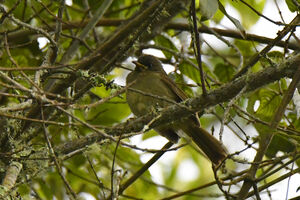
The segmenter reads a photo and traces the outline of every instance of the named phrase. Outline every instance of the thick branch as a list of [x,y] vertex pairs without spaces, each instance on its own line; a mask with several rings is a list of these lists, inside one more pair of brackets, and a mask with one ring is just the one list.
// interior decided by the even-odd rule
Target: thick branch
[[[164,109],[157,114],[151,113],[139,118],[123,123],[111,128],[106,129],[106,134],[111,135],[120,136],[121,134],[142,131],[145,125],[147,125],[151,121],[150,129],[154,128],[154,127],[175,121],[179,119],[187,117],[196,112],[201,112],[209,108],[224,102],[228,101],[233,98],[245,87],[246,87],[245,93],[253,91],[263,86],[286,77],[292,77],[293,75],[300,65],[300,54],[297,54],[279,65],[279,67],[269,67],[264,69],[259,72],[243,76],[231,82],[226,84],[220,88],[212,91],[207,94],[207,96],[199,96],[188,100],[182,103],[185,106],[174,105]],[[68,153],[74,150],[104,139],[102,135],[93,134],[77,140],[71,141],[57,147],[56,150],[62,153]],[[155,117],[156,121],[152,121]]]
[[[285,77],[292,77],[297,68],[300,64],[300,53],[295,56],[290,58],[281,64],[277,68],[273,67],[269,67],[264,69],[259,72],[243,76],[231,82],[226,84],[218,89],[214,90],[210,92],[204,97],[203,95],[198,97],[189,99],[182,103],[186,106],[181,106],[174,105],[162,110],[156,118],[149,128],[152,128],[165,123],[169,123],[178,119],[187,117],[193,113],[198,112],[202,112],[206,109],[221,103],[226,102],[233,98],[245,87],[247,87],[246,92],[250,92],[256,89]],[[135,120],[133,120],[128,123],[121,125],[119,129],[116,127],[110,130],[107,130],[108,134],[119,135],[122,133],[136,132],[142,130],[144,124],[148,124],[153,118],[153,114],[148,114],[144,116]],[[189,109],[184,108],[188,107]]]
[[7,171],[6,169],[6,174],[3,180],[2,185],[2,186],[6,188],[7,191],[13,188],[15,184],[20,172],[22,168],[23,167],[21,163],[16,162],[12,162],[8,167]]
[[293,77],[292,81],[287,90],[281,102],[281,103],[274,114],[273,118],[270,125],[272,130],[274,131],[271,131],[262,138],[259,144],[259,149],[258,149],[252,165],[250,169],[247,174],[247,178],[244,182],[242,187],[238,195],[239,200],[240,199],[245,199],[250,189],[253,185],[253,181],[254,179],[259,166],[259,164],[263,158],[267,149],[271,142],[274,135],[275,130],[280,122],[288,104],[291,100],[295,91],[297,85],[300,79],[300,63],[298,63],[296,72],[295,73]]
[[[104,14],[111,4],[112,2],[112,0],[105,0],[101,5],[96,11],[94,16],[87,25],[88,26],[85,26],[81,33],[80,32],[79,39],[81,40],[85,39],[88,35],[89,31],[93,29],[96,24]],[[79,40],[74,40],[66,52],[63,56],[61,60],[62,63],[67,63],[72,58],[79,47],[80,42]]]
[[[241,34],[237,31],[228,29],[224,29],[200,26],[202,27],[197,28],[200,33],[213,34],[211,30],[212,30],[222,36],[243,40],[251,41],[260,43],[264,44],[268,44],[274,40],[273,38],[263,37],[265,36],[260,36],[255,34],[245,33],[245,38],[243,38]],[[37,32],[30,30],[22,30],[18,31],[12,32],[7,35],[10,46],[16,43],[25,43],[28,36],[33,36]],[[128,20],[120,19],[100,19],[96,26],[120,26]],[[190,25],[187,23],[170,22],[166,24],[165,29],[172,29],[180,31],[190,31]],[[65,23],[62,25],[63,30],[70,29],[75,29],[82,28],[90,21],[85,21],[83,22],[71,22]],[[287,48],[293,50],[300,50],[300,46],[298,44],[280,40],[275,45],[283,48]],[[42,28],[48,31],[52,31],[54,29],[54,25],[50,26],[53,29],[50,29],[47,27]],[[19,41],[23,39],[25,41]]]
[[[165,24],[182,9],[182,4],[190,2],[187,0],[183,1],[173,0],[163,0],[165,1],[155,0],[150,6],[143,10],[126,24],[118,29],[113,35],[108,37],[109,39],[99,46],[96,51],[87,58],[83,59],[81,63],[74,67],[76,71],[82,69],[89,69],[106,73],[117,61],[121,62],[126,56],[127,52],[133,45],[137,38],[141,40],[151,39],[154,35],[155,32]],[[60,94],[76,80],[75,74],[73,74],[62,80],[58,80],[50,79],[44,87],[44,90],[51,93]],[[27,116],[31,118],[38,118],[40,114],[40,109],[38,105],[33,105]],[[19,137],[29,126],[32,122],[25,122],[22,129],[18,134]],[[51,111],[45,110],[47,116]],[[63,76],[67,76],[64,73]],[[139,29],[137,34],[137,29]]]
[[260,58],[265,56],[275,45],[277,43],[282,39],[298,25],[300,21],[300,15],[297,15],[291,22],[289,25],[285,26],[283,30],[282,30],[277,33],[277,37],[273,40],[257,54],[251,57],[247,64],[243,66],[243,68],[232,78],[234,79],[246,73],[251,67],[255,65]]

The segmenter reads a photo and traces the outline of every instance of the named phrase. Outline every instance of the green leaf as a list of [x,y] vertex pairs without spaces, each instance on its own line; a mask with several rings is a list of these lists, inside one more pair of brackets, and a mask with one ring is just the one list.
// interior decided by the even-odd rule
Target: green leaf
[[271,63],[274,63],[276,65],[277,63],[281,63],[284,59],[284,54],[282,52],[278,51],[272,51],[268,53],[267,54],[267,58],[263,57],[259,60],[261,61],[263,65],[268,66],[272,66]]
[[[264,88],[251,94],[248,102],[247,111],[252,114],[253,114],[260,119],[266,122],[270,122],[271,121],[278,107],[281,102],[282,97],[275,91],[278,89],[278,84],[274,83],[269,86],[269,90]],[[287,136],[283,133],[281,133],[273,129],[266,125],[255,123],[254,126],[258,132],[260,136],[260,140],[264,140],[266,135],[275,134],[266,153],[267,157],[274,157],[278,151],[287,152],[291,152],[295,150],[295,146],[292,140],[299,141],[299,138],[292,138],[291,136]],[[258,108],[255,112],[254,107],[255,101],[260,103]]]
[[217,64],[214,70],[214,73],[218,78],[221,82],[227,82],[231,80],[235,71],[233,67],[231,65],[227,65],[222,63],[218,63],[220,64]]
[[[266,155],[267,157],[271,158],[275,157],[277,152],[280,151],[287,153],[293,152],[295,149],[295,144],[291,141],[290,136],[288,136],[274,130],[267,126],[260,124],[255,124],[255,127],[258,132],[260,136],[260,140],[264,140],[266,135],[273,134],[275,134],[274,135],[267,150]],[[296,141],[298,140],[293,139]]]
[[199,3],[200,13],[202,17],[201,16],[201,20],[205,20],[210,19],[214,16],[218,9],[218,0],[199,0]]
[[151,130],[147,132],[142,135],[142,139],[145,140],[150,138],[153,137],[157,136],[159,134],[156,132],[157,131]]
[[[165,48],[167,48],[176,52],[178,52],[178,50],[171,40],[169,38],[162,35],[159,35],[155,37],[154,41],[156,45],[161,46]],[[171,59],[173,55],[173,54],[170,53],[170,52],[162,50],[162,51],[166,57],[167,59]]]
[[[293,0],[285,0],[286,3],[288,7],[291,12],[295,12],[300,10],[300,8],[297,7],[293,1]],[[300,4],[300,0],[295,0],[298,4]]]
[[297,130],[300,131],[300,120],[299,120],[296,112],[291,112],[289,113],[288,114],[288,118],[291,122],[291,127],[293,127]]
[[179,87],[190,97],[194,96],[193,89],[192,91],[191,87],[187,86],[187,84],[185,84],[185,81],[182,73],[178,74],[180,73],[172,73],[167,76],[172,77],[174,78],[170,78],[175,81],[176,84],[177,82],[178,87]]
[[[274,90],[263,88],[255,92],[250,95],[247,107],[247,111],[252,114],[253,114],[261,119],[266,121],[270,121],[272,118],[281,101],[281,96],[277,94],[278,93]],[[259,106],[255,112],[254,107],[254,106],[257,101],[259,104]]]
[[28,185],[23,184],[18,187],[18,191],[22,196],[23,198],[26,194],[26,197],[29,193],[30,195],[30,189]]
[[280,134],[275,134],[270,144],[266,153],[266,156],[271,157],[275,157],[276,153],[279,151],[281,151],[287,153],[293,152],[295,149],[295,144],[294,144],[290,141],[288,136]]
[[218,9],[213,18],[211,19],[217,24],[219,24],[224,17],[224,14]]
[[[90,121],[92,124],[103,125],[110,125],[119,122],[129,115],[131,112],[126,102],[126,99],[124,94],[119,97],[115,97],[110,100],[107,102],[94,107],[88,111],[86,119]],[[111,90],[106,90],[105,87],[96,87],[90,90],[92,92],[101,98],[104,98],[110,96],[112,92]]]
[[199,70],[192,65],[184,61],[180,63],[178,67],[179,67],[180,71],[185,75],[191,79],[196,83],[199,84],[201,83],[201,79]]
[[259,92],[260,101],[260,105],[256,112],[256,114],[262,118],[263,119],[270,119],[273,117],[274,113],[278,107],[281,101],[281,96],[279,96],[276,92],[264,89],[261,89]]
[[[229,1],[234,8],[236,8],[236,11],[240,13],[242,25],[248,29],[256,23],[260,18],[261,17],[254,12],[246,5],[243,3],[239,1]],[[262,13],[266,3],[266,0],[246,0],[248,1],[244,1],[247,3],[257,11],[260,13]]]
[[[248,41],[240,40],[234,40],[234,43],[242,53],[244,57],[250,57],[255,53],[254,51],[253,44],[249,43]],[[235,60],[238,65],[239,61],[240,61],[238,56],[236,57]],[[237,53],[234,49],[230,49],[230,53],[231,51],[232,53],[237,54]]]
[[[50,184],[46,184],[45,180],[41,179],[39,179],[35,181],[38,183],[39,188],[36,190],[39,196],[43,199],[49,200],[53,199],[53,191],[51,189]],[[55,184],[53,185],[57,186],[54,188],[56,188],[59,186]]]
[[245,33],[246,31],[245,30],[239,21],[240,20],[238,20],[231,16],[227,13],[224,7],[220,2],[219,4],[219,8],[222,13],[234,24],[241,34],[243,38],[246,38]]

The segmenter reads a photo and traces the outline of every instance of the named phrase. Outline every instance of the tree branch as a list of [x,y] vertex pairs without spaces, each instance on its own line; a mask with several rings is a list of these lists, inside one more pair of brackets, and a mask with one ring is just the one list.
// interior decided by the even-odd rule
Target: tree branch
[[[224,102],[226,102],[235,97],[243,88],[247,86],[245,93],[253,91],[263,86],[286,77],[292,77],[295,72],[298,68],[300,64],[300,54],[291,57],[277,67],[269,67],[264,69],[259,72],[243,76],[231,82],[226,84],[220,88],[210,92],[205,96],[200,96],[193,98],[181,103],[185,106],[173,105],[167,108],[161,110],[161,112],[155,113],[150,113],[139,118],[122,123],[111,128],[107,128],[105,131],[107,135],[117,136],[124,135],[126,133],[139,132],[151,121],[152,122],[149,129],[187,117],[192,114],[198,112],[203,112],[204,110]],[[105,139],[102,135],[95,133],[77,140],[70,141],[58,146],[54,149],[60,153],[69,153],[75,149],[82,148],[86,146]],[[152,121],[154,118],[157,120]],[[190,109],[186,109],[187,106]]]
[[284,96],[280,105],[275,113],[271,122],[271,129],[270,133],[266,133],[266,136],[261,139],[259,144],[259,148],[252,164],[247,175],[247,179],[245,180],[243,185],[238,195],[238,199],[245,199],[250,189],[253,185],[253,181],[255,178],[256,172],[259,166],[259,164],[263,158],[268,147],[271,142],[274,135],[275,130],[277,127],[281,119],[288,104],[292,98],[297,85],[300,79],[300,61],[299,63],[295,65],[297,67],[291,83],[289,86],[287,91]]
[[[150,6],[143,10],[126,24],[118,29],[113,35],[108,37],[108,40],[99,46],[96,51],[86,58],[83,58],[81,62],[78,65],[74,67],[74,71],[88,68],[92,71],[97,71],[100,73],[104,73],[112,69],[117,61],[121,62],[125,57],[126,59],[127,52],[133,45],[137,38],[144,41],[153,38],[158,28],[159,30],[165,24],[182,9],[182,5],[189,2],[190,0],[181,1],[175,0],[163,0],[165,1],[155,0]],[[60,94],[76,80],[76,74],[73,73],[66,77],[66,74],[62,74],[65,78],[62,80],[55,80],[51,79],[44,85],[44,90],[51,93]],[[40,114],[38,105],[33,105],[31,110],[28,112],[27,117],[32,118],[38,118]],[[20,136],[29,126],[32,122],[25,122],[22,127],[17,136]],[[51,112],[51,108],[45,111],[46,116]]]
[[[239,32],[234,30],[209,27],[202,27],[204,26],[198,28],[198,32],[203,33],[209,34],[213,34],[211,30],[212,30],[222,36],[243,40],[257,42],[264,44],[268,44],[274,40],[273,38],[263,37],[265,36],[260,36],[255,34],[245,33],[245,38],[243,38]],[[11,32],[7,34],[8,40],[11,47],[17,40],[19,44],[20,43],[25,43],[20,41],[20,37],[25,39],[29,35],[33,36],[36,32],[32,30],[19,30],[17,31]],[[108,19],[104,18],[104,19],[99,20],[96,26],[101,26],[105,27],[112,26],[119,26],[123,24],[129,20],[119,19]],[[180,31],[190,31],[190,25],[186,23],[170,22],[165,25],[164,29],[172,29]],[[65,22],[62,26],[62,30],[71,29],[77,29],[82,28],[89,22],[88,20],[83,22]],[[295,43],[289,43],[282,40],[275,44],[275,45],[283,48],[287,48],[293,50],[300,50],[300,46]],[[51,29],[47,27],[42,28],[50,32],[55,28],[55,25],[50,25]]]

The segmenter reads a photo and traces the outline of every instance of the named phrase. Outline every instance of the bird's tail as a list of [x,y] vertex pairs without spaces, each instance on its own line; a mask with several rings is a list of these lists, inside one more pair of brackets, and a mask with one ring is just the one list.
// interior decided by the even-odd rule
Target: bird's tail
[[187,123],[183,126],[181,126],[181,128],[188,136],[192,138],[192,139],[197,145],[213,163],[217,165],[223,160],[224,160],[227,155],[227,153],[224,146],[214,137],[204,129],[200,127],[193,123]]

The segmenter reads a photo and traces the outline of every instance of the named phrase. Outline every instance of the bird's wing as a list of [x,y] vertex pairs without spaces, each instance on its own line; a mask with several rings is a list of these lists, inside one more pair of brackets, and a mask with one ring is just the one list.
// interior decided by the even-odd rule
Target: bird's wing
[[178,101],[176,102],[180,102],[188,98],[188,97],[183,90],[178,87],[175,82],[174,82],[165,74],[160,74],[161,78],[162,81],[169,86],[170,89],[171,87],[172,92],[178,97]]
[[[188,98],[188,97],[183,90],[178,87],[175,82],[168,77],[167,74],[160,74],[161,78],[161,80],[165,83],[171,88],[173,93],[178,97],[176,101],[179,102],[183,101]],[[195,113],[195,115],[193,115],[189,118],[192,120],[198,125],[200,125],[200,121],[198,115],[198,113]]]

